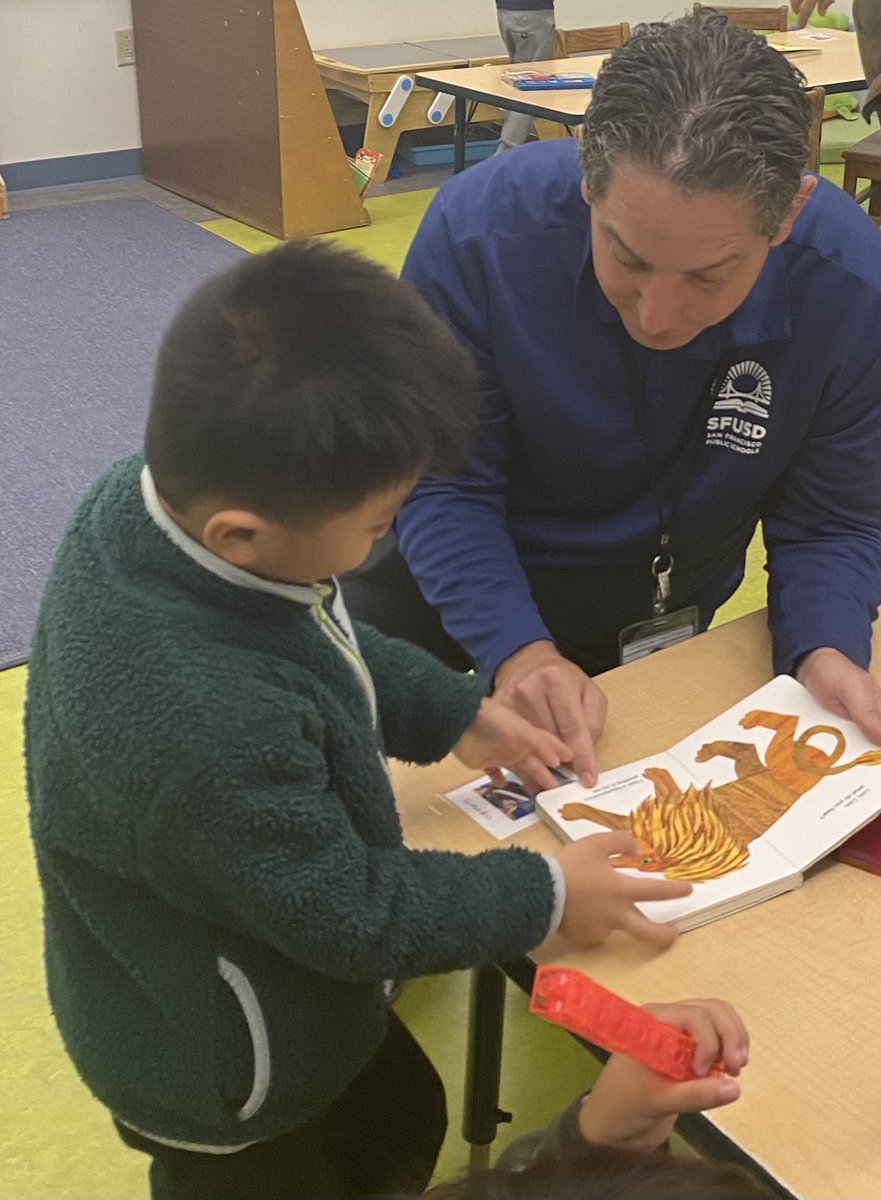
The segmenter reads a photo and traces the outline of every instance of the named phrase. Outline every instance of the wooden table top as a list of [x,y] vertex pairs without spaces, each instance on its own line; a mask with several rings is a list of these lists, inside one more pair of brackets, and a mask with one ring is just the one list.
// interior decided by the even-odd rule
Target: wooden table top
[[[486,65],[449,70],[420,70],[417,82],[424,86],[493,103],[501,107],[511,107],[550,119],[562,120],[582,117],[591,97],[591,89],[520,91],[502,78],[503,72],[513,69],[542,71],[547,73],[580,72],[596,76],[608,53],[520,64]],[[866,86],[855,36],[851,31],[809,30],[770,34],[772,42],[806,50],[805,54],[792,54],[792,61],[804,74],[806,87],[822,86],[829,92],[848,90]],[[823,40],[814,40],[817,31],[825,35]]]
[[392,72],[397,74],[434,68],[463,66],[467,60],[456,54],[444,54],[409,43],[391,43],[386,44],[313,51],[314,57],[319,67],[331,67],[358,75],[368,75],[374,72]]
[[[671,949],[658,954],[619,934],[598,950],[572,951],[546,946],[535,958],[575,965],[636,1002],[716,995],[730,1000],[742,1014],[752,1035],[752,1059],[742,1078],[743,1095],[735,1105],[707,1114],[708,1121],[798,1196],[832,1198],[881,1197],[881,1042],[875,1029],[881,994],[881,878],[828,860],[812,871],[801,889],[682,935]],[[724,625],[695,639],[603,675],[601,683],[609,698],[608,726],[599,750],[602,769],[663,750],[771,678],[770,643],[763,611]],[[500,844],[439,794],[475,776],[450,757],[434,767],[417,768],[394,764],[393,772],[406,840],[414,848],[454,849],[472,853]],[[510,840],[546,852],[560,847],[545,826],[534,826]],[[876,635],[876,660],[881,661],[881,639]]]

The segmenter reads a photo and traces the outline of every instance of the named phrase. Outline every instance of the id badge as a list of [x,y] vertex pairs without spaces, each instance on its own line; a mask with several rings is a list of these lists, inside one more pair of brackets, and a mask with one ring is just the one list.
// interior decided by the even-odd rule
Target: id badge
[[698,609],[693,605],[643,621],[634,623],[622,629],[619,634],[619,661],[623,665],[689,639],[699,631]]

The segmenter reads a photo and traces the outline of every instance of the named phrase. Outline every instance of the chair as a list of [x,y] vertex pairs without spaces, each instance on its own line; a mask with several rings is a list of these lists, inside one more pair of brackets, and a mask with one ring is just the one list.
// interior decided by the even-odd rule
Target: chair
[[788,29],[790,9],[788,5],[768,7],[751,7],[716,5],[705,5],[696,2],[692,8],[695,15],[702,9],[708,9],[727,15],[732,24],[751,30],[763,30],[784,31]]
[[[843,151],[844,169],[843,189],[860,203],[868,198],[869,202],[868,214],[881,226],[881,131],[876,131],[853,146]],[[857,193],[857,182],[860,178],[870,181],[867,187]]]
[[591,54],[616,48],[628,40],[630,36],[630,26],[626,21],[617,24],[574,29],[555,29],[554,58],[564,58],[578,55]]
[[822,129],[825,100],[825,89],[821,87],[815,87],[806,91],[811,105],[811,123],[809,133],[809,148],[807,164],[809,171],[819,171]]
[[[557,28],[555,32],[554,57],[560,59],[578,55],[593,54],[616,48],[630,39],[630,26],[626,21],[614,25],[590,27],[566,30]],[[571,127],[561,123],[538,118],[535,123],[538,136],[542,140],[570,135],[572,131]]]

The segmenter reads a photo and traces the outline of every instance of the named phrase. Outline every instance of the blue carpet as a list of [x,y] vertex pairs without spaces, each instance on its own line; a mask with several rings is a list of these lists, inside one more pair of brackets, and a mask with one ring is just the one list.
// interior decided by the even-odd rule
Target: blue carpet
[[68,518],[86,489],[113,461],[141,448],[155,356],[161,336],[180,304],[204,279],[238,260],[245,251],[144,199],[119,199],[21,212],[0,223],[0,614],[0,669],[25,660],[45,578]]

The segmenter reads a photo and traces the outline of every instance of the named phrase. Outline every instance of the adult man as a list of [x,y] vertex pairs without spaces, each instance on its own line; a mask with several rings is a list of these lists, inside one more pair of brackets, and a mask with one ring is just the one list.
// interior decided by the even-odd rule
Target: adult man
[[[607,60],[586,115],[581,160],[569,139],[529,147],[465,172],[441,189],[414,241],[404,272],[470,347],[481,373],[481,421],[470,467],[451,481],[424,480],[398,518],[399,545],[426,598],[503,699],[560,733],[575,752],[574,768],[588,784],[596,772],[593,744],[604,722],[604,698],[589,676],[612,665],[635,644],[652,649],[652,613],[703,628],[741,580],[745,549],[760,518],[768,550],[770,619],[776,670],[795,674],[830,710],[854,718],[869,736],[881,742],[881,693],[868,673],[871,627],[881,590],[881,238],[851,199],[827,182],[804,174],[809,113],[799,74],[761,38],[733,27],[719,14],[703,12],[670,24],[644,25]],[[350,603],[358,613],[451,657],[410,596],[406,613],[384,607],[404,566],[393,551],[350,585]]]

